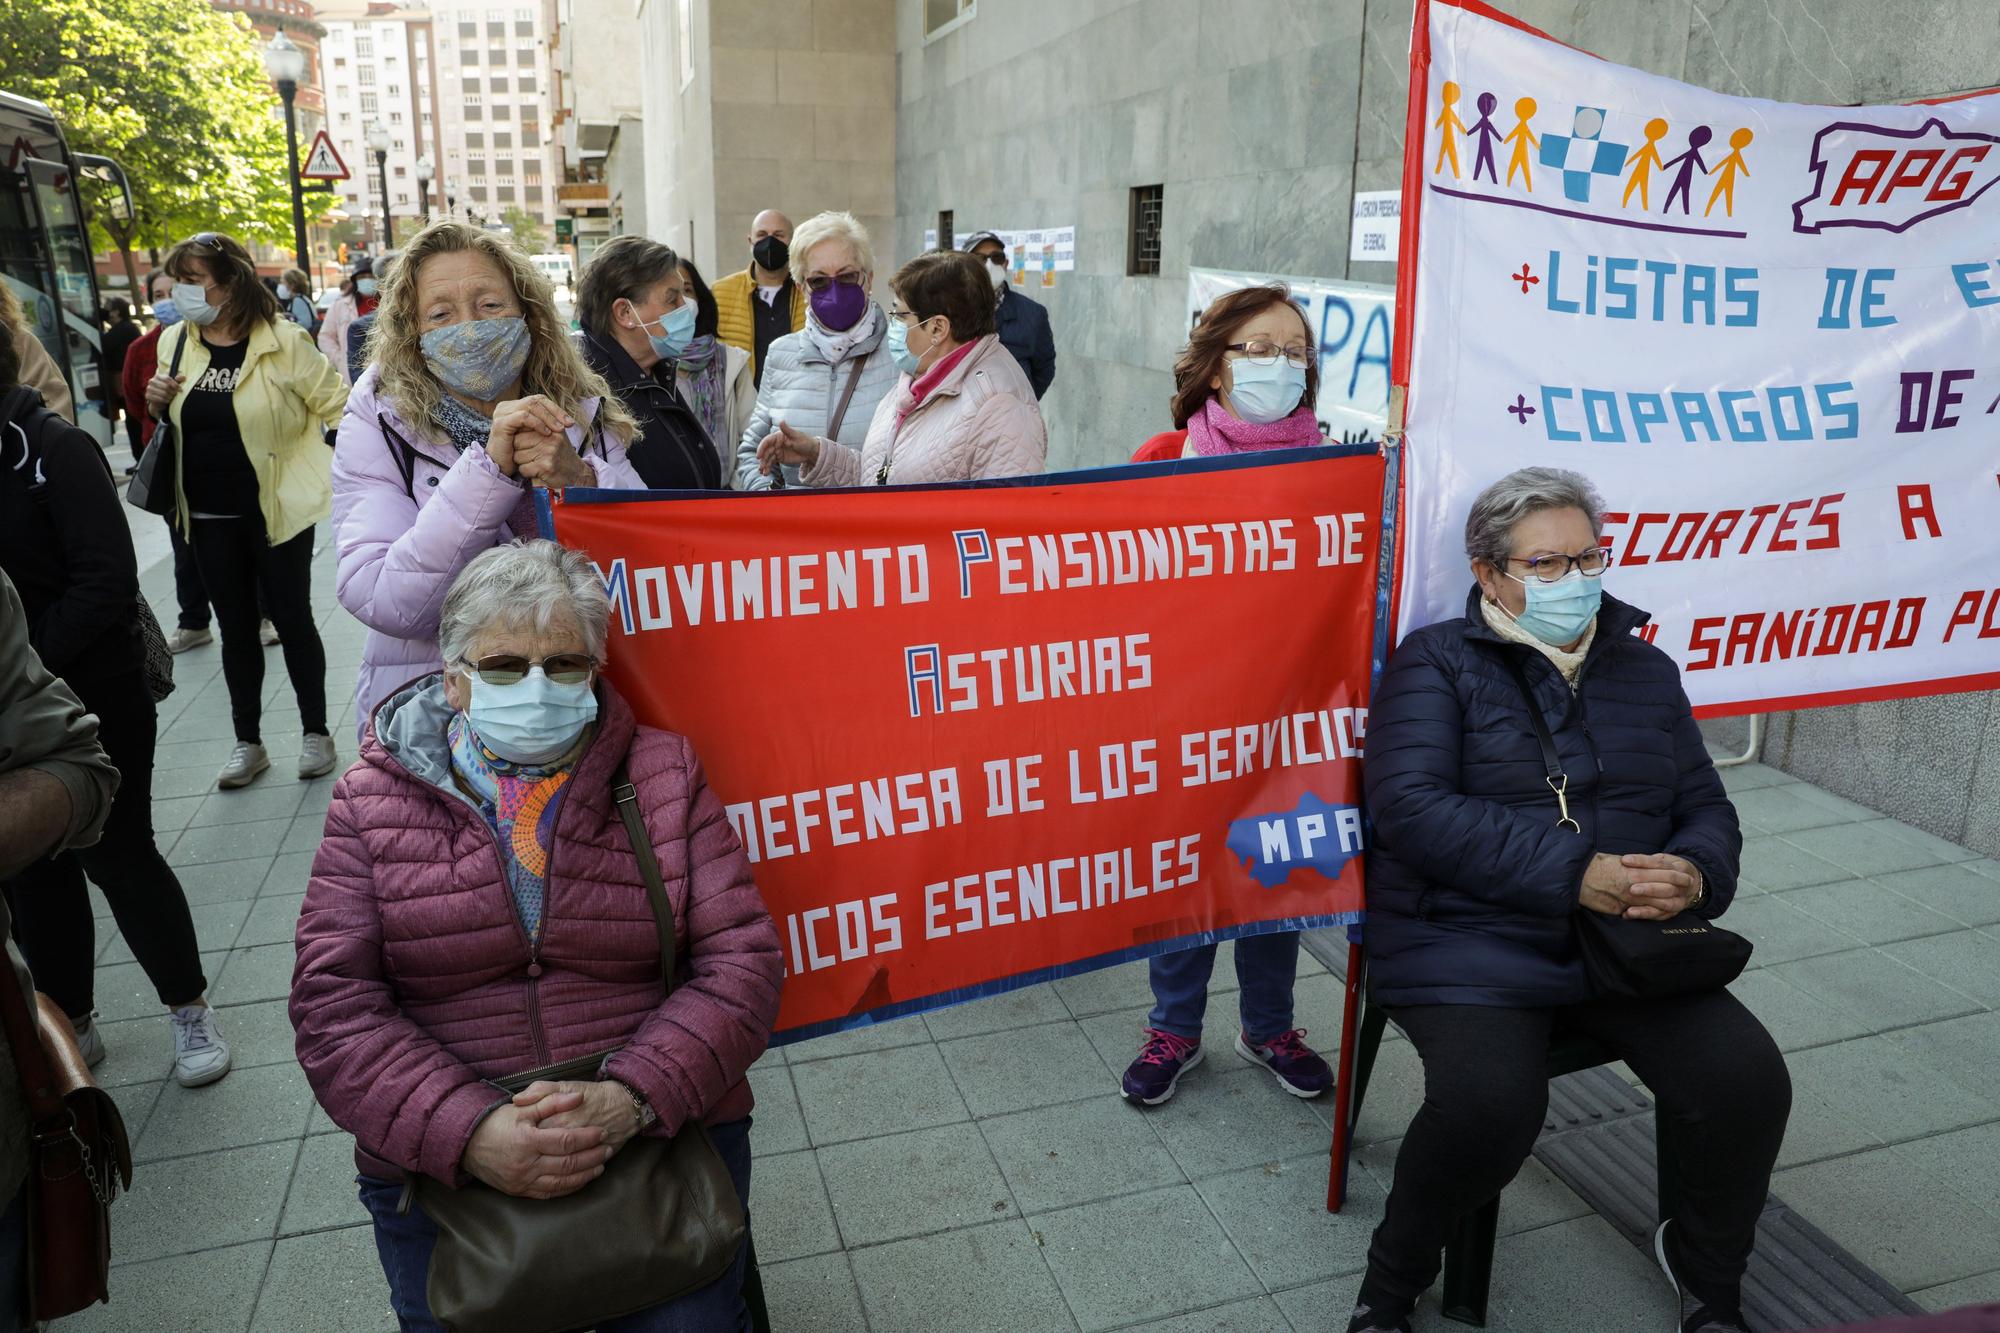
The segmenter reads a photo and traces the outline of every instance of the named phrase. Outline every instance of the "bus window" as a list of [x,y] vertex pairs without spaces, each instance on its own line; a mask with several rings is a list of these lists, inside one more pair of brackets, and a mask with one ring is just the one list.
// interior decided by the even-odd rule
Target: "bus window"
[[26,162],[40,212],[56,280],[57,295],[67,317],[63,321],[66,345],[60,352],[51,348],[59,363],[69,368],[80,425],[86,418],[85,400],[90,400],[89,416],[101,420],[104,395],[99,376],[101,337],[87,227],[77,205],[73,183],[67,167],[37,158]]

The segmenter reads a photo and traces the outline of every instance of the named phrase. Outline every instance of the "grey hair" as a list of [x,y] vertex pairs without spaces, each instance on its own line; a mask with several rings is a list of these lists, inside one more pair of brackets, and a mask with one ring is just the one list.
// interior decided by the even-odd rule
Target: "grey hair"
[[805,285],[807,257],[812,249],[829,240],[844,241],[850,248],[858,268],[871,275],[875,269],[875,258],[868,231],[851,213],[843,211],[826,211],[809,218],[795,229],[789,248],[791,277],[801,286]]
[[467,656],[480,632],[496,625],[546,632],[562,612],[574,617],[592,657],[603,662],[607,643],[610,606],[604,584],[589,558],[545,539],[518,540],[487,550],[469,562],[452,583],[442,606],[439,635],[443,659],[448,669]]
[[1487,486],[1472,503],[1465,529],[1465,551],[1471,560],[1501,567],[1511,552],[1512,528],[1531,514],[1549,509],[1576,508],[1587,514],[1595,535],[1601,536],[1604,519],[1604,499],[1587,477],[1575,471],[1548,467],[1530,467],[1517,470]]

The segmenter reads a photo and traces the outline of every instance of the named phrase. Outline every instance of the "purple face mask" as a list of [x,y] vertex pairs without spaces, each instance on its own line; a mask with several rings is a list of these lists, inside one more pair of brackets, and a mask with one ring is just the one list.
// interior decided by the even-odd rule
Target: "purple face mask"
[[853,327],[867,308],[869,298],[865,287],[834,282],[823,291],[810,293],[809,303],[814,315],[822,326],[833,332],[843,332]]

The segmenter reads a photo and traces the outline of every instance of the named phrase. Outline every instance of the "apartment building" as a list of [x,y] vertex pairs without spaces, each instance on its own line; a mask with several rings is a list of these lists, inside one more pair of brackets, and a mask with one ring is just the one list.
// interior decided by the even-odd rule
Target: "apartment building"
[[[425,8],[400,6],[380,0],[339,0],[318,6],[317,17],[325,31],[321,51],[328,132],[351,175],[336,186],[343,210],[360,225],[370,246],[380,245],[385,182],[389,213],[397,237],[406,239],[428,214],[444,210],[435,170],[441,141],[439,62],[433,13]],[[378,124],[387,133],[387,158],[378,165],[369,137]]]
[[497,222],[511,208],[518,207],[545,224],[556,218],[556,188],[562,179],[560,150],[554,128],[550,40],[555,27],[552,0],[510,4],[478,3],[474,0],[438,0],[431,7],[436,26],[442,112],[439,121],[443,154],[438,160],[444,190],[458,209]]

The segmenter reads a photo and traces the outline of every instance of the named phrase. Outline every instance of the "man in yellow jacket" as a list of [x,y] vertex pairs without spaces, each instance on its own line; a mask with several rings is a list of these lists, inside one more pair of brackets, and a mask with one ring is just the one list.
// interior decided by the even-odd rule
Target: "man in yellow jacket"
[[806,304],[804,292],[791,278],[789,245],[794,226],[789,218],[775,210],[764,210],[754,217],[748,239],[753,261],[747,269],[719,278],[711,288],[718,307],[718,336],[726,343],[750,352],[753,380],[760,386],[766,350],[773,339],[804,328]]

